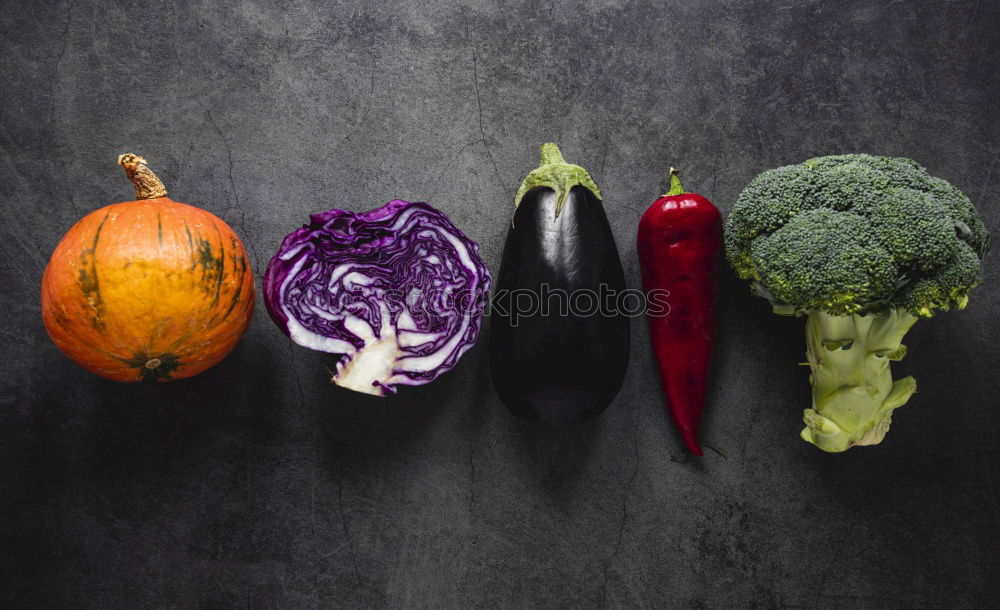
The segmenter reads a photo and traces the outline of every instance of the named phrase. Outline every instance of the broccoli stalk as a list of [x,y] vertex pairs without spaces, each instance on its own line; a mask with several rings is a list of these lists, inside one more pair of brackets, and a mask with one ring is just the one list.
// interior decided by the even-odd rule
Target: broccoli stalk
[[856,445],[871,445],[881,442],[890,426],[892,411],[906,403],[916,389],[916,380],[910,376],[893,382],[889,362],[901,360],[907,350],[900,342],[918,318],[902,310],[891,310],[884,313],[836,316],[818,310],[807,313],[806,330],[807,360],[811,370],[812,408],[805,410],[803,420],[807,427],[800,433],[803,439],[826,451],[839,452]]
[[856,445],[879,444],[889,428],[892,411],[906,403],[916,389],[913,377],[892,381],[888,363],[903,358],[902,338],[918,318],[929,318],[940,311],[966,307],[969,290],[982,282],[981,262],[990,245],[987,229],[971,201],[950,183],[932,176],[913,160],[856,154],[823,157],[763,172],[745,188],[725,223],[726,254],[736,274],[749,281],[754,293],[769,300],[777,314],[806,315],[807,357],[811,369],[812,407],[805,410],[802,438],[826,451],[839,452]]

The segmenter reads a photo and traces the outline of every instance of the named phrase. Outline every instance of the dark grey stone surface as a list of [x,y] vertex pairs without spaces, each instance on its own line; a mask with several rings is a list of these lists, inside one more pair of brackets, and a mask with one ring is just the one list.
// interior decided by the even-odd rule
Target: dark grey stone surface
[[38,293],[46,258],[75,219],[102,205],[132,197],[115,157],[126,150],[146,156],[176,198],[214,211],[244,236],[259,274],[283,235],[315,211],[336,207],[363,211],[396,197],[433,202],[479,243],[495,271],[517,185],[545,140],[559,141],[568,159],[588,167],[601,186],[631,285],[639,285],[633,236],[642,210],[664,189],[669,165],[683,167],[687,189],[707,195],[725,212],[757,171],[822,154],[857,151],[913,157],[968,192],[996,233],[1000,176],[1000,10],[995,2],[463,2],[447,3],[265,2],[15,2],[1,4],[0,219],[0,607],[541,607],[652,606],[985,607],[1000,595],[1000,420],[997,416],[1000,294],[996,249],[986,260],[987,285],[974,291],[968,310],[916,324],[896,373],[916,375],[921,390],[899,414],[884,444],[830,456],[797,439],[808,396],[801,320],[780,318],[723,272],[716,367],[703,437],[728,453],[674,463],[682,447],[666,416],[643,323],[634,325],[631,371],[614,405],[593,424],[563,432],[528,426],[510,416],[494,395],[486,361],[487,333],[456,370],[428,386],[382,401],[331,387],[323,366],[333,359],[290,345],[259,307],[250,332],[226,362],[194,379],[160,386],[114,384],[73,366],[48,340],[40,320]]

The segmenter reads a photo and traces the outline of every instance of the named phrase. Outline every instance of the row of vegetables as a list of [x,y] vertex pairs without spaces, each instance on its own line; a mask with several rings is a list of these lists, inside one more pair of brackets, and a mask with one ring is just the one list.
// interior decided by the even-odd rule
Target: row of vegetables
[[[495,287],[477,246],[446,215],[428,204],[396,200],[363,214],[336,209],[310,215],[309,223],[287,235],[267,267],[263,282],[264,303],[275,324],[299,346],[338,355],[332,382],[351,390],[382,396],[394,394],[399,385],[424,385],[453,368],[477,339],[487,309],[492,327],[489,351],[494,386],[507,408],[524,419],[563,425],[587,422],[605,410],[621,388],[629,361],[631,316],[644,311],[670,412],[688,449],[701,456],[697,427],[705,402],[713,329],[715,267],[722,244],[732,269],[781,315],[806,315],[807,363],[811,370],[812,406],[804,411],[802,438],[829,452],[882,441],[894,410],[906,403],[917,387],[912,377],[892,381],[888,364],[906,354],[901,339],[918,318],[967,304],[969,290],[982,282],[981,262],[989,247],[989,233],[971,201],[947,181],[931,176],[914,160],[855,154],[822,157],[760,173],[743,191],[724,224],[718,209],[702,196],[685,192],[674,169],[669,192],[650,205],[638,225],[637,240],[644,299],[636,309],[625,305],[629,291],[599,187],[585,169],[566,162],[554,143],[541,148],[541,163],[519,186]],[[42,281],[43,322],[56,347],[85,369],[114,381],[168,381],[193,376],[219,363],[235,346],[250,324],[255,298],[254,278],[243,243],[228,224],[206,210],[173,201],[143,158],[126,153],[118,161],[135,186],[136,200],[96,209],[73,226],[53,252]]]

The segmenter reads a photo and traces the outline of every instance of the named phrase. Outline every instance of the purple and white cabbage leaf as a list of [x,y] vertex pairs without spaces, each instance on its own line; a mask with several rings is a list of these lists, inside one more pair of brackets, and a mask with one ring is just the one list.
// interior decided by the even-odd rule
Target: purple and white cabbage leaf
[[477,339],[491,282],[489,271],[478,254],[478,245],[462,233],[444,214],[425,203],[395,200],[365,214],[336,210],[310,215],[310,224],[287,235],[266,269],[263,292],[266,306],[274,322],[297,344],[320,351],[341,355],[332,381],[345,388],[381,396],[395,392],[395,385],[424,385],[452,368]]

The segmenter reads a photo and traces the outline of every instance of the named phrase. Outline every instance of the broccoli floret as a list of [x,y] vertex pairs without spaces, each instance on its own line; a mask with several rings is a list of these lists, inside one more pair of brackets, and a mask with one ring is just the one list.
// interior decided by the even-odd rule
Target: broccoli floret
[[887,363],[906,352],[899,341],[918,317],[931,317],[936,311],[965,307],[969,291],[982,281],[980,263],[989,248],[988,230],[970,200],[949,182],[929,175],[921,165],[910,159],[854,154],[821,157],[761,173],[743,190],[725,224],[725,252],[737,276],[750,281],[755,293],[770,300],[777,313],[809,315],[809,363],[812,368],[813,407],[806,410],[804,438],[829,451],[841,451],[853,445],[878,443],[888,428],[891,410],[904,404],[916,386],[910,377],[893,385]]
[[907,285],[899,297],[901,308],[923,317],[930,317],[935,309],[946,310],[953,306],[963,310],[968,301],[968,290],[982,282],[981,259],[969,244],[960,243],[948,263],[940,267],[935,271]]
[[[798,165],[782,167],[760,174],[743,191],[727,221],[725,245],[727,256],[740,277],[746,279],[757,278],[750,251],[750,245],[757,236],[769,234],[782,226],[801,211],[803,202],[810,191],[810,183],[805,179],[809,173],[806,167]],[[768,206],[755,206],[755,201],[768,201]]]
[[907,188],[889,191],[885,197],[874,198],[866,202],[861,211],[865,217],[863,221],[877,236],[879,242],[891,257],[895,264],[912,272],[921,273],[937,269],[949,261],[963,242],[956,238],[956,226],[949,219],[949,211],[928,193]]
[[818,208],[801,212],[771,234],[760,236],[751,243],[751,257],[762,281],[777,302],[795,304],[802,309],[819,309],[838,314],[850,314],[860,309],[859,303],[867,303],[882,298],[893,290],[897,275],[896,267],[888,253],[879,243],[876,234],[864,219],[851,213]]
[[937,177],[928,177],[926,192],[947,208],[950,217],[956,224],[956,229],[963,240],[970,245],[981,260],[989,250],[990,241],[989,234],[984,222],[969,198],[950,183]]

